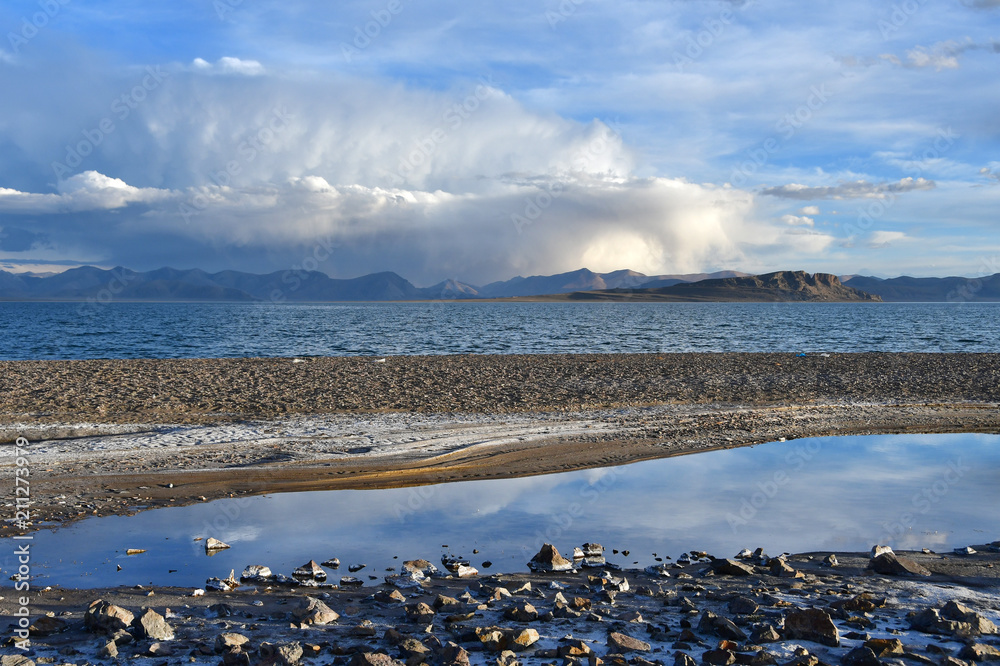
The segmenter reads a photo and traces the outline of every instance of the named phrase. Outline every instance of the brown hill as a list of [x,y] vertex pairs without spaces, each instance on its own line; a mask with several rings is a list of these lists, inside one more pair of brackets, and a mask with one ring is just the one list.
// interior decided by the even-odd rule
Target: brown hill
[[880,302],[881,298],[842,284],[837,276],[823,273],[809,274],[802,271],[781,271],[762,275],[713,279],[656,288],[637,288],[583,291],[537,298],[532,300],[693,302]]

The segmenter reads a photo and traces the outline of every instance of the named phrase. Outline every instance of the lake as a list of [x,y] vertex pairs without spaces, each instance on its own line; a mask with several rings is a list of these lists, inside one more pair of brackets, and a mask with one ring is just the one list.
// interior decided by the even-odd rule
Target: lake
[[263,357],[366,355],[675,352],[867,352],[1000,352],[1000,303],[671,303],[344,303],[332,304],[130,303],[113,302],[108,304],[2,302],[0,308],[0,360],[53,359]]
[[[311,559],[340,558],[342,567],[330,572],[335,583],[351,564],[367,564],[358,577],[382,576],[405,559],[425,558],[438,564],[443,553],[464,556],[483,573],[526,571],[526,563],[544,542],[552,542],[565,554],[588,541],[603,543],[610,563],[641,567],[695,548],[729,558],[741,549],[761,546],[770,554],[810,551],[865,551],[878,542],[900,549],[930,548],[937,551],[1000,540],[1000,483],[1000,436],[971,434],[864,436],[805,439],[642,462],[625,466],[515,479],[463,482],[402,489],[287,493],[146,511],[131,517],[92,518],[66,528],[37,532],[32,543],[32,572],[38,584],[88,587],[145,584],[203,587],[206,578],[260,563],[285,574]],[[197,538],[212,536],[233,546],[209,558]],[[3,542],[4,584],[11,570],[14,541]],[[145,549],[143,554],[127,556],[128,548]]]

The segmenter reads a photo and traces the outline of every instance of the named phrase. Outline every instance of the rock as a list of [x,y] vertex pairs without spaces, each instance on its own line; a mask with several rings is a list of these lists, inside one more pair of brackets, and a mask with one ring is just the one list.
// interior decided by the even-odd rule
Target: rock
[[527,628],[519,631],[515,630],[507,634],[507,644],[510,649],[516,651],[523,651],[539,640],[540,636],[536,629],[531,628]]
[[367,619],[365,619],[351,629],[350,634],[351,636],[360,637],[372,637],[377,635],[377,629],[373,622]]
[[925,633],[945,635],[952,635],[962,631],[971,633],[972,625],[965,622],[943,618],[939,610],[932,608],[927,608],[910,616],[909,621],[911,629]]
[[444,607],[449,607],[453,608],[461,606],[461,602],[456,598],[448,596],[442,594],[438,594],[433,603],[433,607],[438,610]]
[[495,662],[496,666],[520,666],[521,662],[517,660],[516,654],[510,650],[505,650],[496,658]]
[[830,568],[837,567],[839,564],[836,555],[831,553],[823,560],[822,565],[828,567],[832,567]]
[[789,565],[784,559],[779,558],[775,558],[770,561],[769,569],[772,575],[784,578],[802,578],[804,575]]
[[453,570],[453,573],[460,578],[468,578],[478,576],[479,574],[478,570],[474,567],[462,564],[458,564]]
[[655,565],[650,565],[644,568],[644,571],[648,574],[657,577],[666,578],[670,578],[670,565],[664,564],[653,564]]
[[883,554],[888,553],[893,553],[892,548],[888,546],[876,545],[871,548],[870,555],[871,559],[874,559]]
[[339,619],[339,614],[334,611],[321,600],[314,597],[307,596],[299,601],[298,606],[292,610],[292,615],[296,620],[302,624],[307,624],[324,625],[335,622]]
[[972,666],[972,664],[963,660],[947,655],[946,655],[941,658],[939,662],[940,666]]
[[697,666],[697,664],[693,658],[689,655],[685,653],[678,651],[675,655],[674,666]]
[[716,559],[711,562],[713,571],[717,574],[735,576],[749,576],[755,573],[753,566],[731,559]]
[[213,537],[210,537],[205,541],[204,546],[205,550],[209,552],[222,550],[231,548],[231,546]]
[[448,642],[439,653],[438,658],[443,666],[470,666],[470,662],[468,652],[463,648],[453,642]]
[[356,588],[363,587],[364,581],[356,577],[350,576],[344,576],[340,578],[339,584],[341,588]]
[[399,574],[392,574],[384,577],[384,581],[388,584],[401,589],[413,589],[422,588],[423,581],[426,580],[426,576],[418,571],[406,572]]
[[573,569],[573,563],[561,556],[556,548],[552,545],[546,543],[527,565],[532,572],[552,572],[567,571]]
[[739,615],[751,615],[755,613],[759,610],[758,604],[748,597],[742,596],[737,596],[730,601],[728,605],[728,612]]
[[233,632],[225,632],[216,636],[215,645],[215,651],[218,653],[226,652],[235,648],[241,648],[249,642],[248,636]]
[[126,630],[132,623],[135,617],[130,611],[100,599],[91,603],[84,617],[85,626],[92,631],[98,631],[106,633],[112,633],[119,630]]
[[729,666],[735,663],[736,659],[734,653],[725,649],[715,649],[704,652],[702,656],[702,662],[714,666]]
[[940,614],[944,619],[970,624],[972,632],[976,634],[994,634],[998,633],[996,625],[991,621],[975,612],[963,605],[954,601],[949,601],[941,610]]
[[578,639],[569,639],[564,644],[559,646],[557,650],[557,656],[562,657],[583,657],[589,655],[592,651],[590,647],[585,641]]
[[965,546],[967,547],[955,548],[953,551],[956,555],[967,556],[976,554],[978,552],[970,546]]
[[754,630],[751,636],[752,641],[757,644],[772,643],[780,641],[781,638],[777,631],[771,625],[767,624],[755,629]]
[[384,603],[406,603],[406,597],[396,589],[390,590],[392,591],[382,590],[377,591],[374,596],[375,600]]
[[65,631],[68,627],[68,623],[64,620],[56,617],[43,616],[34,621],[29,628],[29,634],[32,636],[47,636]]
[[250,565],[245,568],[241,574],[240,579],[256,582],[264,582],[272,577],[272,572],[267,566],[259,565]]
[[291,642],[279,644],[274,644],[267,642],[262,642],[259,648],[261,659],[258,663],[258,666],[293,666],[299,662],[303,655],[303,646],[298,642]]
[[899,576],[930,576],[931,572],[911,559],[897,556],[892,551],[881,554],[871,560],[868,567],[878,573],[886,575]]
[[975,643],[965,646],[959,654],[960,658],[971,660],[978,662],[991,661],[1000,661],[1000,650],[992,646],[980,643]]
[[377,652],[357,652],[352,657],[350,661],[348,662],[349,666],[394,666],[402,663],[386,654]]
[[842,609],[846,611],[868,613],[877,608],[884,606],[886,602],[886,598],[876,598],[870,593],[865,592],[846,600],[839,600],[832,603],[831,607],[839,610]]
[[648,652],[651,648],[650,644],[622,633],[618,632],[610,632],[608,638],[607,645],[621,652],[629,652],[633,651],[640,652]]
[[749,549],[743,548],[735,557],[735,559],[742,560],[746,560],[750,559],[754,556]]
[[719,616],[709,611],[704,611],[701,616],[698,626],[698,631],[704,633],[711,633],[726,640],[745,641],[747,638],[746,634],[729,619]]
[[841,662],[844,666],[880,666],[881,662],[874,652],[870,648],[863,646],[855,648],[842,657]]
[[348,572],[355,573],[362,570],[366,568],[367,564],[360,563],[358,564],[348,565]]
[[250,655],[239,649],[235,649],[223,653],[222,658],[222,666],[251,666]]
[[785,619],[784,635],[786,639],[794,639],[807,640],[837,648],[840,644],[838,630],[829,614],[821,609],[804,609],[804,610],[789,612]]
[[406,613],[407,619],[411,622],[430,622],[436,613],[432,607],[423,602],[422,602],[406,606]]
[[296,578],[300,578],[311,579],[319,581],[325,581],[327,578],[327,573],[313,560],[310,561],[294,570],[292,575]]
[[118,657],[118,647],[113,639],[112,641],[107,641],[98,651],[97,656],[103,658],[111,658],[113,659]]
[[35,662],[23,655],[4,655],[0,657],[0,666],[35,666]]
[[402,572],[419,573],[428,578],[439,570],[429,561],[422,559],[418,559],[416,560],[408,560],[403,562],[401,568]]
[[335,557],[322,561],[321,566],[323,567],[335,569],[339,568],[341,563],[339,559]]
[[539,613],[533,605],[529,603],[523,603],[507,609],[504,613],[504,617],[508,619],[520,622],[531,622],[538,619]]
[[864,642],[864,646],[872,650],[876,657],[881,658],[894,655],[901,655],[905,652],[902,641],[898,639],[871,639]]
[[132,623],[140,632],[142,636],[151,639],[158,641],[166,641],[174,639],[174,631],[166,621],[163,616],[151,609],[146,609],[142,616],[134,620]]

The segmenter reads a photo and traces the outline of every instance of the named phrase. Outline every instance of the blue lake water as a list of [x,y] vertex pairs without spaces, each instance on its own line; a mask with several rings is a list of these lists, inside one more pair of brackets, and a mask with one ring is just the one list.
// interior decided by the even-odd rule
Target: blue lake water
[[1000,303],[915,303],[855,304],[795,303],[765,304],[706,303],[698,304],[582,303],[364,303],[344,304],[108,303],[0,303],[0,360],[114,358],[156,358],[451,354],[466,353],[709,352],[734,351],[847,352],[878,351],[943,352],[1000,352]]
[[[644,566],[691,549],[706,550],[718,556],[732,556],[741,549],[762,546],[770,554],[824,550],[861,551],[883,542],[899,549],[930,548],[937,551],[1000,540],[1000,483],[1000,436],[969,434],[864,436],[806,439],[643,462],[626,466],[507,480],[474,481],[403,489],[276,494],[149,511],[132,516],[90,519],[68,528],[38,532],[31,543],[33,573],[38,584],[83,587],[147,584],[201,587],[208,576],[223,576],[258,563],[285,574],[309,560],[341,559],[341,570],[330,572],[335,583],[354,562],[369,565],[357,576],[381,576],[404,560],[421,557],[436,563],[447,553],[468,557],[480,571],[526,571],[526,562],[546,540],[565,553],[589,540],[604,544],[610,562],[628,566]],[[195,537],[220,538],[233,547],[209,558]],[[13,568],[13,540],[1,541],[4,586]],[[127,556],[128,548],[147,549],[147,553]],[[612,549],[630,550],[629,556],[612,554]],[[482,568],[483,560],[493,561],[492,569]]]

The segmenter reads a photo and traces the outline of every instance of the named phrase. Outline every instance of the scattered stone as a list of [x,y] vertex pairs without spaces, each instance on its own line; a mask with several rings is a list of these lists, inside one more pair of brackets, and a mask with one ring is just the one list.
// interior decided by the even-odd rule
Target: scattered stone
[[209,537],[204,543],[204,547],[206,551],[217,551],[231,548],[231,546],[213,537]]
[[735,654],[729,650],[723,649],[706,650],[702,656],[703,663],[713,666],[730,666],[736,662]]
[[0,666],[35,666],[35,662],[23,655],[4,655],[0,657]]
[[529,603],[523,603],[507,609],[504,613],[504,618],[520,622],[532,622],[538,619],[539,614],[535,607]]
[[978,662],[991,661],[1000,661],[1000,651],[995,647],[981,643],[974,643],[965,646],[959,654],[960,658],[971,660]]
[[312,579],[318,581],[325,581],[327,577],[327,573],[313,560],[310,561],[294,570],[292,575],[296,578]]
[[797,611],[789,612],[785,619],[784,633],[787,639],[793,639],[808,640],[832,647],[838,647],[840,643],[838,630],[831,617],[826,611],[819,609],[806,609]]
[[855,648],[842,657],[841,662],[844,666],[881,666],[881,662],[875,653],[869,647],[863,646]]
[[367,565],[362,563],[363,564],[354,564],[348,566],[348,572],[355,573],[362,570],[366,568]]
[[868,567],[878,573],[886,575],[897,576],[930,576],[931,572],[921,565],[908,558],[896,556],[892,551],[882,553],[871,560]]
[[712,570],[717,574],[735,576],[749,576],[755,573],[753,566],[731,559],[717,559],[712,561]]
[[108,633],[127,629],[133,622],[134,616],[130,611],[100,599],[91,603],[84,617],[84,625],[92,631]]
[[403,572],[418,573],[428,578],[438,571],[435,565],[424,559],[418,559],[416,560],[408,560],[403,562],[401,569]]
[[876,545],[871,548],[870,555],[871,559],[874,559],[883,554],[889,553],[893,553],[892,548],[888,546]]
[[436,614],[433,608],[424,602],[420,602],[406,607],[406,613],[407,619],[411,622],[430,622],[434,615]]
[[839,564],[836,555],[831,553],[823,560],[822,565],[830,568],[837,567]]
[[903,642],[898,639],[871,639],[864,642],[864,646],[872,650],[876,657],[882,658],[887,656],[902,655],[904,652]]
[[168,641],[174,639],[174,632],[163,616],[151,609],[146,609],[142,616],[135,619],[132,623],[139,631],[143,637],[159,641]]
[[298,642],[293,642],[277,644],[273,644],[268,642],[262,642],[259,648],[261,659],[258,663],[258,666],[293,666],[299,662],[304,653],[302,645]]
[[766,624],[765,625],[755,628],[751,636],[751,640],[756,644],[773,643],[781,640],[780,636],[773,626]]
[[540,636],[536,629],[531,628],[527,628],[519,631],[516,630],[508,634],[508,645],[511,650],[518,651],[523,651],[539,640]]
[[730,601],[728,605],[729,612],[738,615],[751,615],[755,613],[759,610],[758,604],[748,597],[742,596],[737,596]]
[[397,588],[390,591],[386,590],[380,590],[374,594],[375,600],[384,603],[405,603],[406,598]]
[[324,561],[321,564],[322,567],[337,569],[339,568],[341,563],[338,558],[334,557]]
[[965,556],[973,555],[978,552],[970,546],[965,546],[967,547],[955,548],[953,552],[958,555]]
[[479,572],[476,568],[463,564],[459,564],[453,569],[453,573],[460,578],[468,578],[478,576]]
[[804,577],[804,574],[790,566],[783,558],[775,558],[770,561],[769,568],[772,575],[783,578],[800,578]]
[[43,616],[34,621],[29,628],[29,635],[41,637],[47,636],[65,631],[69,625],[65,620],[55,617]]
[[302,624],[326,625],[336,621],[341,617],[321,600],[314,597],[307,596],[299,601],[299,605],[292,610],[292,615],[296,620]]
[[532,572],[551,572],[568,571],[573,568],[573,563],[560,555],[557,549],[552,545],[546,543],[527,565]]
[[241,574],[240,579],[244,581],[259,582],[265,582],[271,578],[273,574],[267,566],[259,565],[250,565],[245,568]]
[[241,648],[249,642],[248,636],[233,632],[225,632],[216,636],[215,645],[215,652],[220,653],[226,652],[237,648]]
[[358,588],[363,587],[364,581],[356,577],[350,576],[344,576],[340,578],[339,584],[341,588]]
[[709,611],[704,611],[701,616],[698,626],[698,631],[705,633],[711,633],[725,640],[745,641],[747,638],[746,634],[729,619],[717,615]]
[[651,648],[650,644],[622,633],[618,632],[610,632],[608,638],[607,645],[622,652],[648,652]]

